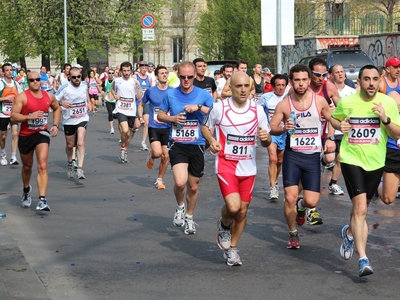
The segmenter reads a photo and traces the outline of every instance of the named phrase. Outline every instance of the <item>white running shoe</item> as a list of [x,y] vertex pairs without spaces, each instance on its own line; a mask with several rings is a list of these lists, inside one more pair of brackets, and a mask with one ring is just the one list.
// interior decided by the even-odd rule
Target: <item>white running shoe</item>
[[86,179],[85,174],[84,176],[84,172],[81,168],[77,168],[76,171],[76,176],[78,180],[81,179]]
[[31,195],[32,187],[33,186],[29,185],[29,191],[26,193],[23,192],[22,194],[21,201],[21,206],[24,208],[29,208],[31,206],[32,200]]
[[73,164],[68,164],[67,169],[67,174],[68,178],[72,179],[73,177],[74,179],[74,173],[75,175],[74,168]]
[[141,143],[141,148],[139,148],[143,151],[148,151],[149,149],[145,142],[143,140]]
[[114,128],[111,128],[110,130],[110,134],[114,134],[115,133]]
[[127,154],[126,150],[121,148],[120,151],[119,159],[120,159],[122,163],[128,163]]
[[194,234],[196,233],[196,229],[195,225],[197,225],[193,220],[193,218],[189,218],[185,217],[185,226],[184,233],[188,235],[190,234]]
[[231,244],[231,234],[230,230],[226,230],[223,228],[222,227],[222,217],[220,217],[217,221],[217,226],[218,230],[217,237],[217,243],[221,250],[227,250],[230,248]]
[[185,224],[185,217],[186,211],[184,206],[183,208],[177,207],[175,212],[173,222],[174,226],[181,227]]
[[0,160],[0,165],[5,166],[8,164],[6,156],[6,153],[2,154],[1,153]]
[[19,163],[19,162],[16,157],[17,156],[11,156],[11,158],[9,164],[12,165],[18,165]]
[[47,205],[47,200],[44,198],[40,198],[38,202],[36,208],[37,211],[50,211],[50,208],[48,204]]
[[344,192],[338,184],[332,184],[332,185],[328,187],[328,190],[330,194],[339,195],[344,195]]
[[238,250],[235,248],[231,248],[226,251],[225,251],[223,255],[224,259],[226,259],[226,264],[229,266],[241,266],[242,264],[242,262],[238,253]]
[[270,187],[270,191],[269,198],[270,201],[274,201],[278,200],[279,196],[279,191],[277,187],[278,186],[273,186],[275,187]]

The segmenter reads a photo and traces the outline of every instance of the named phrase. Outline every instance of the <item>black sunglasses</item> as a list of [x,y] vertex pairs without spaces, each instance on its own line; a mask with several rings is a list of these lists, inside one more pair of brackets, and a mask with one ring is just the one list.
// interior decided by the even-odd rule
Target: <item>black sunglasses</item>
[[110,72],[107,74],[114,74],[114,72]]
[[185,76],[183,75],[179,75],[179,78],[183,80],[188,79],[186,80],[190,80],[194,78],[194,75]]
[[76,75],[78,76],[71,76],[72,79],[77,79],[81,78],[81,75]]
[[36,81],[39,82],[40,82],[41,79],[39,78],[30,78],[28,79],[30,83],[31,81],[31,83]]
[[147,64],[139,64],[139,67],[149,66]]

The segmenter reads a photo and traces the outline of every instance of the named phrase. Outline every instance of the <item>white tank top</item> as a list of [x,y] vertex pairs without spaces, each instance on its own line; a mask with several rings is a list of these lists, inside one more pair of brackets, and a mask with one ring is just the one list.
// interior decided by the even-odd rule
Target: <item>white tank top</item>
[[290,147],[293,151],[300,152],[306,154],[310,154],[318,152],[321,152],[322,147],[321,138],[321,124],[320,115],[317,108],[316,101],[316,95],[314,92],[312,95],[312,100],[310,106],[304,110],[298,109],[295,107],[291,96],[289,96],[289,103],[291,110],[295,112],[296,118],[296,129],[295,134],[289,136]]

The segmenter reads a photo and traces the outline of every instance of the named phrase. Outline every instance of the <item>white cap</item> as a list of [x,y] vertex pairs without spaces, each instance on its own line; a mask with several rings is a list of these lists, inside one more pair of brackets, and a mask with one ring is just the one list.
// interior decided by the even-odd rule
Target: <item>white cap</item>
[[78,68],[82,68],[84,67],[79,64],[77,64],[72,67]]

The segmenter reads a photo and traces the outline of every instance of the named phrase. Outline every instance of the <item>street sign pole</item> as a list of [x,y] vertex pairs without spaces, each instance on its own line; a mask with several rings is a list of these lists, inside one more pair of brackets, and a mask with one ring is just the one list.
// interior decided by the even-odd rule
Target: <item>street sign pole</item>
[[150,58],[150,41],[154,41],[155,39],[154,29],[151,29],[155,26],[156,20],[155,22],[155,17],[151,14],[144,14],[141,19],[142,33],[142,41],[144,42],[143,53],[143,58],[145,58],[145,49],[147,45],[147,59],[143,59],[149,62]]

